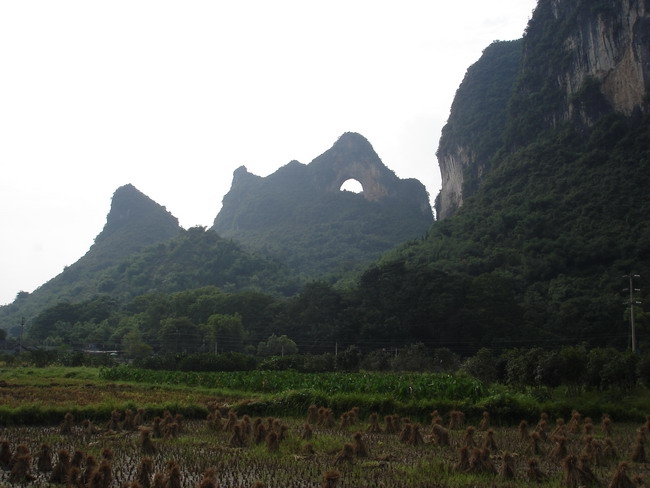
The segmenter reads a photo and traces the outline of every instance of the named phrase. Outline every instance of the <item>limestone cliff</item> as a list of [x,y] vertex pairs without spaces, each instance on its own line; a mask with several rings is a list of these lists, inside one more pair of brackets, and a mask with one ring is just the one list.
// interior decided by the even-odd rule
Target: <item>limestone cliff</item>
[[[647,96],[650,85],[650,2],[643,0],[539,0],[523,39],[522,61],[516,74],[504,71],[504,82],[512,84],[516,81],[511,96],[503,101],[506,119],[501,109],[491,114],[503,130],[497,137],[502,148],[509,151],[531,143],[540,133],[566,123],[581,127],[590,127],[605,114],[617,112],[630,116],[649,110]],[[462,144],[450,144],[456,139],[442,136],[438,156],[442,179],[442,188],[435,204],[439,218],[453,215],[467,197],[475,191],[483,176],[489,172],[489,158],[495,151],[481,154],[479,142],[471,139],[472,131],[466,127],[449,128],[455,116],[453,105],[449,121],[445,130],[456,134],[464,132],[466,139]],[[492,68],[479,62],[473,67],[488,76]],[[454,105],[462,103],[459,99],[463,94],[460,86]],[[463,84],[472,82],[469,69]],[[487,49],[482,59],[489,54]]]
[[[413,179],[400,179],[383,164],[368,141],[359,134],[347,133],[341,136],[331,148],[307,165],[294,160],[265,178],[250,174],[244,166],[235,171],[231,188],[224,198],[222,207],[214,222],[213,229],[222,236],[232,238],[253,249],[262,250],[279,258],[293,269],[308,276],[315,276],[367,262],[400,243],[424,235],[433,222],[432,211],[424,185]],[[358,180],[363,189],[361,195],[341,190],[342,183],[350,179]]]
[[628,115],[649,110],[646,96],[650,81],[650,19],[647,0],[540,0],[526,31],[521,78],[516,91],[514,103],[520,113],[512,112],[513,119],[524,121],[525,125],[532,125],[520,115],[527,113],[526,104],[534,103],[540,106],[537,114],[546,127],[557,127],[560,123],[570,122],[577,125],[590,126],[603,115],[613,111]]
[[436,201],[437,218],[442,219],[454,213],[462,204],[464,195],[472,193],[485,172],[489,170],[489,160],[502,143],[502,137],[507,117],[507,107],[520,65],[522,46],[521,41],[500,42],[491,44],[476,63],[469,68],[456,94],[447,123],[443,129],[437,154],[442,178],[442,189]]
[[[573,2],[556,0],[550,4],[554,18],[558,20],[571,15],[575,16],[575,29],[570,30],[564,42],[564,47],[571,60],[565,69],[557,69],[557,83],[563,88],[567,101],[577,96],[587,83],[594,80],[600,84],[600,91],[613,110],[630,116],[636,110],[647,110],[646,95],[650,79],[650,17],[648,13],[648,1],[610,1],[593,4],[583,2],[576,7]],[[569,102],[564,118],[572,119],[577,115],[587,123],[592,122],[583,114],[573,114],[575,107]]]

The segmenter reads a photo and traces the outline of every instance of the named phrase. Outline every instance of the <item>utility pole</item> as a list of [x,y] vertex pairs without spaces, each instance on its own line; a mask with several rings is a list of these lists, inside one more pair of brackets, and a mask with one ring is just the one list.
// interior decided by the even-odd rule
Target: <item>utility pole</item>
[[[624,275],[623,278],[629,279],[629,296],[630,318],[631,344],[631,349],[633,353],[636,353],[636,340],[635,335],[634,312],[634,304],[641,304],[641,301],[636,300],[634,296],[635,292],[640,292],[640,288],[634,288],[634,278],[640,278],[640,275],[631,273],[628,275]],[[626,288],[622,291],[628,291]]]

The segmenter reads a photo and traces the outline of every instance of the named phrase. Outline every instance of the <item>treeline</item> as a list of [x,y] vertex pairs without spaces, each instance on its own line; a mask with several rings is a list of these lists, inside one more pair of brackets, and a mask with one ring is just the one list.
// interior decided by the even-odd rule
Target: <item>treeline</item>
[[[545,350],[541,348],[517,348],[505,350],[498,354],[487,348],[480,349],[472,356],[463,358],[446,348],[428,349],[421,344],[414,344],[390,351],[377,350],[364,354],[354,345],[339,353],[277,355],[264,357],[243,353],[162,353],[127,361],[123,355],[77,351],[29,350],[16,355],[1,355],[0,359],[7,365],[29,364],[40,367],[56,364],[69,367],[84,366],[118,368],[119,373],[105,372],[104,377],[141,382],[143,378],[163,378],[144,371],[199,373],[289,372],[293,374],[334,373],[430,373],[447,375],[450,384],[472,378],[477,381],[472,388],[481,388],[488,385],[505,385],[511,389],[531,392],[543,399],[545,391],[565,386],[569,392],[578,393],[586,391],[630,391],[638,386],[650,387],[650,354],[639,355],[628,351],[620,351],[610,348],[588,348],[583,345],[567,346],[554,350]],[[257,373],[252,376],[238,375],[239,380],[248,382],[260,377]],[[315,380],[310,376],[301,382],[301,388],[309,388],[303,383]],[[173,376],[182,379],[173,381],[189,382],[186,376]],[[164,376],[169,383],[171,376]]]
[[[516,280],[504,273],[495,272],[472,276],[458,272],[444,271],[396,260],[383,262],[366,270],[354,284],[343,288],[324,282],[313,282],[305,286],[300,294],[288,298],[256,291],[228,292],[216,287],[207,287],[169,294],[155,293],[141,295],[123,305],[108,295],[100,295],[80,303],[62,302],[45,310],[24,326],[10,330],[11,335],[22,338],[23,345],[44,349],[75,350],[93,349],[119,351],[131,359],[163,353],[185,354],[233,352],[264,356],[298,353],[307,354],[333,353],[355,345],[364,355],[377,350],[390,350],[421,342],[427,349],[446,348],[463,357],[468,357],[484,346],[496,351],[541,345],[548,349],[580,343],[593,347],[614,347],[621,350],[629,346],[629,329],[623,316],[624,306],[620,297],[617,303],[618,315],[602,313],[602,306],[591,313],[601,312],[601,316],[587,324],[591,318],[567,316],[572,322],[557,328],[530,325],[531,319],[538,319],[535,309],[522,307],[517,299],[518,285]],[[637,343],[642,350],[646,343],[644,315],[637,312]],[[556,313],[578,314],[576,302],[566,298],[564,305]],[[280,345],[284,352],[273,345],[273,340],[284,336],[291,341]]]

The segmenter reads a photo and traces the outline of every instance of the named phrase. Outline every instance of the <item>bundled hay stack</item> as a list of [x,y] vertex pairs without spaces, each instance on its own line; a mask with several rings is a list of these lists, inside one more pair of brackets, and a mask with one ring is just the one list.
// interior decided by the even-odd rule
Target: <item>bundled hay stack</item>
[[435,424],[433,427],[433,435],[435,442],[438,446],[443,446],[447,447],[451,445],[449,431],[440,424]]
[[499,477],[509,480],[514,479],[515,475],[515,461],[514,456],[510,453],[506,451],[503,455],[502,463],[499,469]]
[[541,483],[546,481],[548,479],[548,475],[540,470],[538,462],[536,458],[530,458],[527,462],[527,466],[526,475],[529,481],[537,483]]

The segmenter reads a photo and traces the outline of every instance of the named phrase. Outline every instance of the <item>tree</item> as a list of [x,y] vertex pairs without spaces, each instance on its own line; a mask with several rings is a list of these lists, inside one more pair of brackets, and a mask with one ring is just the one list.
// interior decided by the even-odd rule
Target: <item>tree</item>
[[475,355],[465,360],[462,368],[469,374],[485,383],[491,383],[497,380],[497,370],[496,359],[492,353],[492,351],[486,348],[480,348]]
[[126,357],[132,359],[143,359],[152,353],[152,347],[144,342],[142,339],[142,335],[138,329],[132,329],[123,336],[122,341],[122,349]]
[[432,371],[433,367],[433,360],[429,352],[422,343],[417,343],[400,349],[398,353],[392,360],[391,365],[393,370],[398,371]]
[[390,351],[386,349],[371,351],[371,352],[363,356],[360,366],[361,369],[372,371],[386,371],[390,370],[392,356]]
[[277,336],[273,333],[266,342],[260,342],[258,346],[258,355],[263,356],[279,356],[298,354],[298,348],[295,342],[285,335]]
[[447,348],[436,348],[433,352],[433,368],[435,372],[444,372],[448,373],[457,371],[460,367],[460,357]]
[[211,315],[208,319],[207,332],[210,348],[215,354],[219,352],[238,352],[242,350],[244,341],[246,335],[243,327],[241,314],[236,313],[232,315],[218,314]]
[[356,345],[351,345],[344,351],[340,353],[336,356],[336,369],[339,371],[350,371],[348,372],[358,371],[361,358],[361,353],[359,349]]
[[39,315],[35,317],[27,331],[28,338],[37,342],[43,342],[46,338],[54,333],[55,324],[60,323],[75,323],[78,319],[78,305],[71,304],[70,302],[60,302],[54,306],[44,310]]
[[163,351],[175,353],[190,353],[195,352],[199,349],[202,339],[202,335],[200,330],[188,317],[180,317],[176,318],[168,318],[161,321],[160,338],[160,345]]

